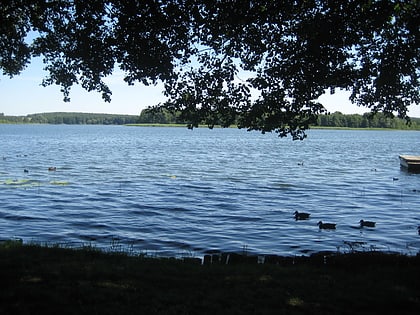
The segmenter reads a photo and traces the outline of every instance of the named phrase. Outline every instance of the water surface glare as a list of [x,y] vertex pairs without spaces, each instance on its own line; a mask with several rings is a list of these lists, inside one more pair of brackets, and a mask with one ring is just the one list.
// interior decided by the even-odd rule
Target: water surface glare
[[[420,131],[366,131],[310,130],[308,139],[302,142],[280,139],[274,134],[262,134],[234,129],[201,129],[110,126],[24,125],[0,125],[2,143],[0,150],[0,239],[21,238],[26,241],[73,244],[89,244],[105,249],[119,246],[141,252],[165,256],[202,255],[207,252],[228,251],[286,255],[299,255],[322,251],[349,251],[357,246],[364,250],[387,250],[415,255],[420,249],[420,237],[416,228],[420,225],[420,174],[410,174],[400,169],[398,154],[420,155]],[[319,230],[317,224],[319,220],[338,224],[335,231]],[[312,213],[309,220],[295,221],[292,214],[296,211]],[[376,228],[358,228],[360,219],[376,221]],[[48,167],[56,167],[56,171],[49,171]]]

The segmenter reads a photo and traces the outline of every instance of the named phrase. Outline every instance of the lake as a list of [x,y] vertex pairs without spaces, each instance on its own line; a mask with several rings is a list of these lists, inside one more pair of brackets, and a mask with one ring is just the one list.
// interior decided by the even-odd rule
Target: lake
[[[70,125],[0,125],[1,144],[0,151],[0,239],[20,238],[26,243],[30,242],[76,246],[90,245],[107,250],[124,250],[159,256],[201,256],[207,253],[234,251],[256,254],[305,255],[320,251],[382,250],[412,255],[420,252],[420,236],[416,228],[420,225],[420,174],[411,174],[400,169],[398,155],[403,154],[420,155],[420,131],[310,130],[305,141],[278,138],[276,134],[263,134],[235,129],[200,129],[145,127]],[[320,220],[338,224],[335,231],[320,230],[317,225]],[[295,221],[292,214],[296,211],[312,213],[309,220]],[[360,219],[376,221],[376,228],[359,228]],[[49,167],[56,167],[56,171],[48,171]]]

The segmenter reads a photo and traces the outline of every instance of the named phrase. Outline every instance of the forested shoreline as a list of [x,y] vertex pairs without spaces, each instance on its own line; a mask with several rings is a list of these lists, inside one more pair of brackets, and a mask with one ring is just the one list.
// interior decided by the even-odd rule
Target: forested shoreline
[[398,117],[390,118],[382,113],[378,113],[374,115],[367,113],[362,115],[358,114],[348,114],[346,115],[339,112],[335,112],[335,113],[327,115],[319,115],[317,121],[317,126],[324,127],[336,127],[359,128],[382,128],[399,129],[416,130],[420,130],[420,118],[411,118],[409,123],[404,119],[396,118]]
[[[109,114],[65,112],[43,113],[31,114],[24,116],[8,116],[0,113],[0,123],[13,124],[76,124],[99,125],[114,125],[137,124],[176,124],[185,125],[189,123],[181,120],[179,114],[166,111],[154,112],[147,109],[143,109],[140,115],[129,115]],[[345,128],[383,128],[409,130],[420,130],[420,118],[411,118],[411,122],[407,124],[406,120],[397,118],[390,118],[381,113],[374,115],[367,113],[362,115],[358,114],[344,114],[336,112],[331,114],[318,116],[317,123],[313,126],[320,127]]]
[[1,113],[0,114],[0,123],[7,123],[18,124],[22,123],[27,124],[80,124],[103,125],[119,125],[139,123],[139,115],[126,115],[112,114],[90,113],[64,112],[54,112],[52,113],[41,113],[31,114],[24,116],[7,116]]
[[[317,122],[314,126],[325,127],[348,128],[385,128],[411,130],[420,130],[420,118],[411,118],[409,125],[405,119],[395,118],[390,118],[382,113],[378,113],[374,115],[367,113],[362,115],[358,114],[343,114],[340,112],[335,112],[335,113],[318,116]],[[180,113],[174,113],[164,110],[157,112],[146,109],[141,112],[139,119],[139,123],[171,124],[186,124],[189,122],[184,122],[180,120]]]

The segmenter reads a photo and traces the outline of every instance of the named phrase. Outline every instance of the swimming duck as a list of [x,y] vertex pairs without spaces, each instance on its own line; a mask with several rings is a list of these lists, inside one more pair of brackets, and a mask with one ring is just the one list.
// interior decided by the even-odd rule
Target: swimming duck
[[49,166],[48,171],[56,171],[56,167],[50,167]]
[[318,225],[320,229],[336,229],[336,224],[332,223],[324,223],[321,221],[319,221],[317,225]]
[[369,221],[360,220],[360,227],[375,227],[376,223],[377,222]]
[[310,214],[308,213],[301,212],[295,211],[294,214],[295,219],[298,220],[305,220],[309,218]]

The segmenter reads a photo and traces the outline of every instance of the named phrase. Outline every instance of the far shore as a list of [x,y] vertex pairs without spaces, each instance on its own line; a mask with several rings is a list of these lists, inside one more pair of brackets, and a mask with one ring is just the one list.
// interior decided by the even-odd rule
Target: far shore
[[[310,126],[309,130],[313,129],[322,130],[355,130],[378,131],[393,131],[391,130],[398,131],[398,130],[405,131],[419,131],[420,129],[405,129],[383,128],[368,128],[370,127],[362,128],[340,127],[317,126]],[[184,124],[169,124],[149,123],[138,123],[134,124],[126,124],[123,126],[136,127],[181,127],[186,128],[188,127]],[[199,128],[208,128],[208,126],[206,125],[199,125]],[[215,125],[214,128],[224,128],[219,125]],[[237,128],[235,129],[239,128],[235,125],[226,128]]]
[[[420,129],[408,129],[386,128],[373,128],[367,127],[363,128],[341,127],[315,126],[311,126],[306,130],[350,130],[373,131],[420,131]],[[133,123],[131,124],[123,124],[119,126],[133,127],[168,127],[187,128],[187,124],[176,124],[168,123],[170,124],[150,123]],[[119,125],[111,124],[112,125],[104,124],[61,124],[39,123],[17,122],[4,122],[0,121],[0,125],[53,125],[57,126],[62,125],[67,125],[90,126],[96,126],[100,125],[105,126],[117,126]],[[228,127],[221,127],[220,125],[216,125],[212,128],[219,129],[225,129],[223,128],[232,129],[236,129],[238,128],[235,124]],[[199,125],[198,128],[208,128],[208,125]]]

